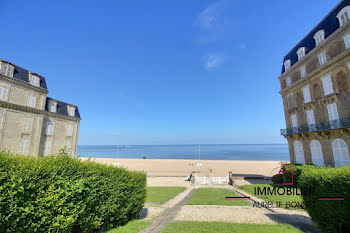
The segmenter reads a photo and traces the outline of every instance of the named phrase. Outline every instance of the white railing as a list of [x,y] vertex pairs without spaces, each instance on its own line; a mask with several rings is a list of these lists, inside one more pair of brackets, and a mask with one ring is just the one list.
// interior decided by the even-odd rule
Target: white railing
[[198,184],[207,184],[205,185],[212,184],[228,184],[229,182],[229,176],[221,177],[212,177],[206,176],[200,177],[202,176],[196,176],[195,174],[195,183]]

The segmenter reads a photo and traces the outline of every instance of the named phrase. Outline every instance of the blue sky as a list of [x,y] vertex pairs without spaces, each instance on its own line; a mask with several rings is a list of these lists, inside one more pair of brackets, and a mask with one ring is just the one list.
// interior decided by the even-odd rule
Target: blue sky
[[286,127],[279,87],[278,77],[281,71],[283,56],[317,24],[338,2],[334,0],[297,0],[291,1],[269,0],[246,1],[242,0],[198,1],[179,0],[175,1],[106,1],[32,1],[0,0],[0,10],[1,34],[0,38],[1,50],[0,57],[46,77],[49,90],[49,96],[78,105],[82,116],[79,145],[136,144],[249,143],[286,143],[285,139],[279,134],[279,129]]

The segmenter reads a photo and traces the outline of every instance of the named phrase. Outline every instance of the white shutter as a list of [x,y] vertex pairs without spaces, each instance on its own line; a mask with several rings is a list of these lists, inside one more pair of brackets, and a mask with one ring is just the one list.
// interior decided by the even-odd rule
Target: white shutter
[[29,140],[27,139],[22,139],[20,143],[19,153],[24,155],[28,155],[29,147]]
[[72,136],[73,132],[73,125],[69,124],[68,126],[67,124],[67,129],[66,136]]
[[310,111],[306,111],[307,119],[310,132],[311,131],[315,131],[316,129],[315,121],[314,116],[313,110],[308,110]]
[[305,164],[304,154],[303,147],[300,141],[295,141],[294,144],[294,150],[296,159],[296,163],[303,164]]
[[27,102],[27,106],[32,107],[34,108],[36,105],[36,96],[32,95],[29,95],[28,98]]
[[350,161],[349,153],[347,145],[345,141],[341,139],[337,139],[333,141],[332,146],[334,158],[335,164],[336,167],[340,167],[342,165],[348,165]]
[[44,155],[49,155],[51,152],[51,140],[48,140],[45,142]]
[[23,121],[23,131],[26,132],[31,132],[32,128],[33,119],[31,118],[24,118]]
[[346,49],[349,48],[350,48],[350,33],[345,36],[344,37],[344,41]]
[[0,129],[4,128],[3,127],[3,124],[4,118],[3,114],[0,114]]
[[306,75],[306,70],[305,66],[301,67],[300,70],[301,78],[305,77]]
[[296,114],[292,114],[291,117],[292,126],[293,128],[297,128],[298,126]]
[[292,78],[288,77],[287,76],[286,81],[287,86],[290,86],[291,84],[291,79]]
[[46,134],[48,135],[52,135],[53,133],[54,127],[54,123],[50,121],[47,122],[46,130]]
[[324,166],[324,163],[322,149],[320,142],[317,140],[312,140],[310,144],[312,159],[314,165],[319,166]]
[[333,93],[333,89],[332,80],[330,75],[327,76],[323,78],[322,77],[322,81],[324,92],[324,94],[325,96],[330,94]]
[[310,93],[309,86],[307,86],[302,89],[303,90],[304,102],[305,103],[311,102],[311,98]]
[[8,93],[9,89],[5,87],[0,87],[0,99],[4,101],[7,101],[8,99]]
[[319,54],[319,57],[318,55],[320,65],[324,65],[327,61],[326,54],[324,51],[323,53]]
[[328,104],[327,107],[328,112],[329,116],[329,119],[330,121],[337,120],[339,119],[337,109],[336,103],[332,103],[334,104]]
[[72,144],[71,140],[66,140],[66,142],[67,152],[70,153]]

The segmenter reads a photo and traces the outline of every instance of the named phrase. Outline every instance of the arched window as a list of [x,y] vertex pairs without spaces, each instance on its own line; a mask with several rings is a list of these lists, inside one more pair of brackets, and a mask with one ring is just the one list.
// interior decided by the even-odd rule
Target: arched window
[[312,140],[310,144],[312,159],[314,165],[319,166],[324,166],[324,163],[322,149],[320,142],[317,140]]
[[299,141],[295,141],[294,144],[294,148],[296,160],[296,163],[301,164],[305,164],[304,153],[302,143]]
[[348,6],[344,7],[342,10],[341,9],[337,15],[338,21],[339,19],[340,26],[344,25],[345,23],[349,21],[350,13],[350,6]]
[[284,66],[286,72],[290,67],[291,65],[291,61],[290,60],[286,60],[284,63]]
[[346,143],[344,140],[340,139],[335,139],[332,144],[333,153],[334,157],[335,165],[336,167],[340,167],[342,164],[347,165],[348,165],[350,161],[348,148]]

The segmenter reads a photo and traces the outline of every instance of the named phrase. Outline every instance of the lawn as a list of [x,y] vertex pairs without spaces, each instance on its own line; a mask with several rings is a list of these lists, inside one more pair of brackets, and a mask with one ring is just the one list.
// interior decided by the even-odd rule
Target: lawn
[[214,232],[213,233],[219,232],[222,233],[249,233],[253,232],[262,233],[279,233],[283,232],[294,233],[299,233],[303,232],[299,230],[290,225],[284,224],[277,224],[273,225],[263,224],[237,224],[233,223],[213,222],[174,222],[169,224],[163,229],[162,233],[182,233],[180,232],[189,233],[199,233],[203,232],[208,233]]
[[[302,196],[294,195],[254,195],[254,187],[258,187],[262,188],[267,187],[273,188],[275,186],[268,184],[255,184],[253,185],[248,185],[240,186],[239,188],[265,201],[269,201],[273,202],[273,205],[276,206],[276,202],[282,202],[282,207],[286,208],[285,203],[288,202],[298,202],[300,203],[304,200],[300,197]],[[300,207],[296,207],[295,209],[301,209]]]
[[147,227],[151,224],[151,221],[134,220],[129,222],[126,225],[113,229],[107,232],[108,233],[137,233]]
[[186,189],[185,187],[147,187],[147,195],[146,202],[159,203],[164,203],[164,202],[169,200],[176,196],[178,194]]
[[187,203],[187,205],[220,205],[237,206],[252,205],[252,202],[244,200],[225,200],[225,197],[238,197],[240,196],[236,193],[228,189],[201,188],[198,188]]

